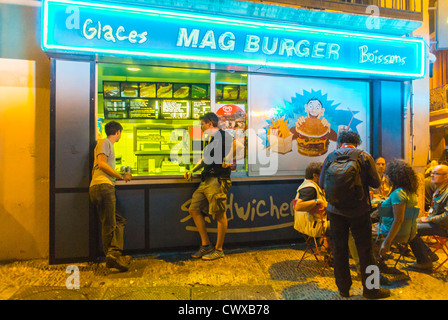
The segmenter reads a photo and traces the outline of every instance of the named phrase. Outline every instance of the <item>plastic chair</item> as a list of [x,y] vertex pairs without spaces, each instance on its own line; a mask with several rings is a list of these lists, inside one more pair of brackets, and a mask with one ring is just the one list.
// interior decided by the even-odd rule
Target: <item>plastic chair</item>
[[448,261],[448,237],[445,237],[434,235],[429,237],[435,240],[436,242],[435,244],[430,246],[433,248],[433,253],[435,253],[440,250],[444,252],[446,256],[445,261],[444,259],[441,263],[440,261],[434,269],[433,267],[433,272],[435,272],[443,265]]
[[[445,260],[442,261],[437,264],[437,267],[433,268],[433,272],[435,272],[444,264],[448,261],[448,237],[446,237],[435,235],[431,235],[433,236],[426,236],[431,239],[436,243],[429,245],[429,246],[433,248],[432,253],[436,254],[435,253],[440,250],[444,252],[446,256]],[[425,216],[428,216],[428,212],[425,212]]]
[[[325,270],[329,265],[332,257],[331,248],[328,236],[323,231],[323,234],[318,236],[313,236],[302,234],[304,237],[307,245],[305,250],[296,268],[300,267],[304,259],[310,256],[314,256],[317,262],[323,266],[320,269],[320,270],[306,266],[302,266],[313,271],[318,271],[321,276]],[[319,221],[322,225],[322,230],[325,230],[325,223],[322,212],[320,212],[320,221]]]
[[[401,227],[395,237],[392,243],[397,243],[404,244],[404,249],[400,251],[399,256],[395,263],[394,268],[401,262],[401,264],[407,267],[408,265],[404,259],[404,254],[409,246],[409,242],[413,239],[411,237],[416,234],[416,225],[415,221],[417,220],[419,213],[420,208],[410,207],[406,207],[404,215],[404,220]],[[379,218],[378,233],[376,241],[377,242],[379,238],[383,218],[394,218],[393,209],[392,207],[384,207],[380,206],[382,207],[378,207],[378,216]],[[409,273],[406,267],[405,270],[409,278]]]

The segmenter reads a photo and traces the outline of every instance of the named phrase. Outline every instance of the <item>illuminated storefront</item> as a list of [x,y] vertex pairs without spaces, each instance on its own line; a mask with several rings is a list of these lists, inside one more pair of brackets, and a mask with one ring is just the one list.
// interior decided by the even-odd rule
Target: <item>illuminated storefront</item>
[[[185,181],[182,176],[200,157],[204,139],[198,123],[199,115],[214,110],[220,117],[220,126],[242,141],[247,148],[237,159],[227,206],[229,226],[226,244],[290,240],[298,237],[293,227],[292,199],[308,163],[323,160],[336,146],[337,133],[343,130],[355,130],[361,135],[364,149],[374,154],[389,152],[391,157],[403,157],[403,126],[404,82],[423,77],[426,71],[425,44],[422,39],[296,25],[277,21],[111,3],[48,0],[43,2],[43,28],[42,47],[52,59],[53,81],[52,102],[52,160],[54,164],[51,213],[53,224],[51,260],[55,261],[96,256],[100,252],[97,225],[88,197],[93,150],[97,137],[104,137],[103,128],[108,121],[117,120],[124,125],[123,139],[116,145],[117,171],[129,166],[135,179],[129,184],[117,182],[117,196],[128,221],[125,243],[128,252],[149,252],[197,245],[197,234],[188,213],[189,199],[199,180]],[[76,250],[70,247],[73,240],[77,243]]]

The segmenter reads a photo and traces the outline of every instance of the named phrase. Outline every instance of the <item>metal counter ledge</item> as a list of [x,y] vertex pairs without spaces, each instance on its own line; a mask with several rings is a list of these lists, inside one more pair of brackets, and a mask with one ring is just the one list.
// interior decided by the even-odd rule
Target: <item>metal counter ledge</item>
[[[167,184],[190,183],[200,183],[200,175],[194,175],[192,181],[188,181],[181,175],[167,175],[165,176],[159,176],[155,177],[147,176],[137,176],[127,183],[122,180],[117,180],[115,185],[119,186],[142,185],[155,184]],[[231,177],[232,182],[252,182],[288,180],[303,180],[304,178],[300,176],[252,176],[248,177]]]

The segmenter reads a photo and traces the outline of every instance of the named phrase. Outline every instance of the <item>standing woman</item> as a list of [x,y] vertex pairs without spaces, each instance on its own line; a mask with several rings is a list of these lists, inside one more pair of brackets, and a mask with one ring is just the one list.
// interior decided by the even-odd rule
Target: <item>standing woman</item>
[[[403,160],[397,159],[390,162],[387,166],[384,173],[389,179],[392,186],[392,191],[389,197],[382,204],[383,207],[388,207],[392,206],[393,210],[394,218],[383,218],[380,233],[386,235],[386,237],[382,243],[379,253],[380,257],[385,255],[390,249],[392,243],[403,224],[404,223],[411,223],[416,225],[416,221],[405,221],[404,217],[406,207],[418,207],[418,199],[417,195],[418,185],[418,178],[416,173],[412,167]],[[415,234],[411,235],[411,240],[415,235]],[[417,230],[415,226],[414,230]]]

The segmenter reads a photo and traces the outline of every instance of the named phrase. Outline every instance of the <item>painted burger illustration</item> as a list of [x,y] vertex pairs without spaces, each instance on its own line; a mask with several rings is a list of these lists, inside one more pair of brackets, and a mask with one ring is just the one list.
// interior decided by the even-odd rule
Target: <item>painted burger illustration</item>
[[296,123],[296,126],[291,129],[292,130],[295,138],[297,142],[298,152],[303,155],[312,157],[315,156],[319,156],[324,154],[328,151],[330,132],[330,127],[323,124],[328,124],[324,119],[320,119],[315,117],[309,117],[304,119],[304,121]]

